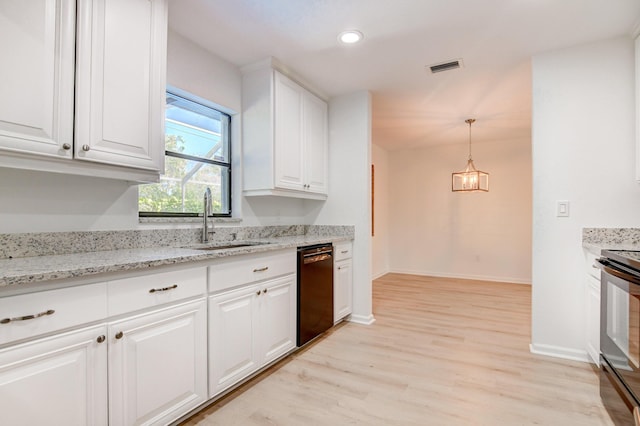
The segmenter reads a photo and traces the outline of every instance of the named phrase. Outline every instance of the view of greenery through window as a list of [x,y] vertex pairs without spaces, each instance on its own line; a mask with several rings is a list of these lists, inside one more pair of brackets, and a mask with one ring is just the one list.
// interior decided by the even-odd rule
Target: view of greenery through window
[[182,215],[194,215],[203,212],[203,195],[207,187],[211,188],[213,204],[213,214],[218,215],[229,216],[231,212],[230,205],[230,175],[231,169],[229,128],[231,117],[214,109],[167,92],[165,120],[165,171],[158,184],[140,185],[139,190],[139,211],[141,215],[169,216]]

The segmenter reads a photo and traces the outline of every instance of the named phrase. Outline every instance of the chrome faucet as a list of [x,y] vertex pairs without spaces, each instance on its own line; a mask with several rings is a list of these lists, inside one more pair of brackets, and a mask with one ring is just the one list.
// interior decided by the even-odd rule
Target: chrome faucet
[[[211,191],[209,187],[207,187],[204,193],[203,223],[203,227],[202,242],[207,244],[209,241],[208,232],[209,234],[209,223],[208,218],[211,214],[212,208],[212,198]],[[213,231],[213,224],[211,224],[211,228]]]

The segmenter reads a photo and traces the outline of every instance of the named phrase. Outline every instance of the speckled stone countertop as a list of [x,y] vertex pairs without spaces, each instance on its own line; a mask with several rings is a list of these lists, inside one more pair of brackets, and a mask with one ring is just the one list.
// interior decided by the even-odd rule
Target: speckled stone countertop
[[582,242],[583,248],[599,256],[602,250],[606,249],[619,250],[640,250],[640,228],[583,228],[582,233]]
[[[354,227],[340,227],[304,228],[285,232],[266,232],[262,238],[236,239],[232,243],[258,243],[250,246],[216,250],[198,250],[202,245],[191,240],[186,243],[178,237],[178,241],[182,246],[147,246],[139,247],[99,250],[21,257],[6,255],[4,259],[0,259],[0,289],[26,284],[90,276],[103,273],[138,270],[165,265],[173,265],[237,255],[263,252],[323,243],[347,241],[353,239]],[[210,245],[227,245],[232,240],[216,239]],[[232,233],[234,238],[243,230],[237,229]]]

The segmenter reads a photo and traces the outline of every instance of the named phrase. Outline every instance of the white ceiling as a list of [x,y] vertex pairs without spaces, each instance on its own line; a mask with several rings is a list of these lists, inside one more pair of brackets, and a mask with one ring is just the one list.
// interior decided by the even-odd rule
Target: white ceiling
[[[463,119],[474,117],[478,120],[473,126],[473,142],[496,140],[529,141],[531,132],[531,57],[541,52],[623,35],[630,35],[640,16],[640,0],[170,0],[170,28],[239,67],[274,56],[329,97],[366,89],[373,93],[373,138],[375,143],[390,149],[404,149],[433,144],[468,142],[468,129]],[[425,71],[424,66],[459,58],[463,60],[465,68],[433,75]],[[359,29],[366,38],[357,45],[341,45],[336,36],[345,29]]]

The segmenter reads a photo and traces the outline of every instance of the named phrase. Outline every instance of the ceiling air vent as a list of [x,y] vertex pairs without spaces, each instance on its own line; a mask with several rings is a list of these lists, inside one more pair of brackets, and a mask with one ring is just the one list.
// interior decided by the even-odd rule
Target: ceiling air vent
[[426,67],[433,73],[437,73],[456,69],[461,68],[463,65],[461,58],[456,60],[448,61],[447,62],[431,65]]

